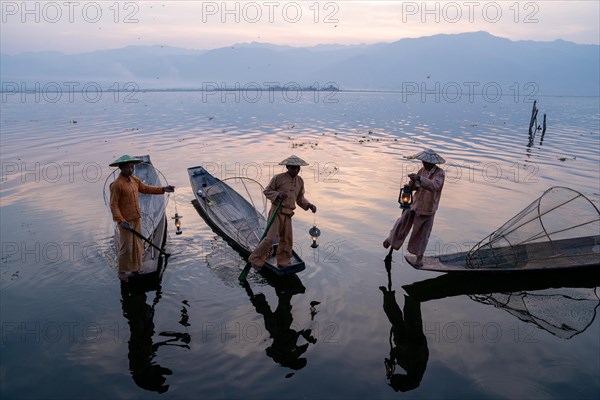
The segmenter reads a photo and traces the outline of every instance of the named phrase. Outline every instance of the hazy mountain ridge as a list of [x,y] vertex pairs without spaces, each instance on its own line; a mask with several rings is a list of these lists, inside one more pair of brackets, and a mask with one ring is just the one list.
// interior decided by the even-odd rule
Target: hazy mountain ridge
[[304,48],[260,43],[239,44],[212,50],[195,50],[164,46],[130,46],[123,48],[68,55],[58,52],[25,53],[17,55],[1,55],[2,82],[26,82],[29,89],[36,82],[118,82],[122,84],[133,81],[141,88],[200,88],[204,85],[230,87],[267,87],[274,82],[283,86],[295,83],[305,86],[315,85],[321,87],[332,82],[341,89],[392,90],[442,90],[453,91],[461,87],[464,93],[472,89],[479,93],[485,87],[499,88],[505,92],[519,90],[521,94],[531,93],[524,88],[532,81],[537,89],[537,95],[600,95],[600,45],[581,45],[561,40],[551,42],[515,41],[493,36],[485,31],[452,35],[440,35],[368,45],[322,45]]

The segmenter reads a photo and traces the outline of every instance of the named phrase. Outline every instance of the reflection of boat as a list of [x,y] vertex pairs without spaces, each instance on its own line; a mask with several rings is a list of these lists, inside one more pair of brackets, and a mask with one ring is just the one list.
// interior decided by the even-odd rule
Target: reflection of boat
[[541,290],[551,288],[591,288],[600,287],[600,274],[591,269],[565,273],[564,271],[548,271],[544,273],[532,273],[519,275],[518,279],[510,275],[499,275],[495,276],[477,275],[466,277],[460,274],[446,274],[433,278],[403,286],[406,292],[420,302],[456,296],[486,294],[497,292],[513,292]]
[[[142,217],[142,230],[140,233],[147,238],[156,246],[161,249],[165,246],[167,232],[166,205],[167,201],[164,195],[150,195],[139,193],[139,204]],[[133,284],[146,286],[146,290],[155,290],[166,265],[165,257],[161,255],[159,251],[144,242],[144,252],[142,266],[144,272],[141,274],[132,274],[129,278],[129,282]],[[135,165],[134,175],[141,179],[143,183],[153,186],[164,186],[158,171],[153,165],[148,155],[134,157],[143,160],[143,162]],[[106,181],[104,190],[107,206],[109,199],[109,183],[112,183],[117,177],[120,170],[116,168]],[[119,231],[115,226],[115,242],[118,243],[118,237]]]
[[[265,216],[256,209],[255,202],[265,202],[262,192],[262,187],[256,182],[247,178],[232,178],[221,180],[213,176],[202,166],[188,168],[191,185],[196,199],[192,202],[201,216],[210,227],[214,231],[226,240],[228,244],[244,257],[248,257],[258,244],[267,224]],[[277,275],[289,275],[305,270],[305,264],[295,251],[292,256],[291,265],[284,268],[277,268],[276,263],[275,251],[263,266]],[[258,185],[261,189],[253,198],[249,189],[249,185],[254,186]],[[248,200],[232,187],[233,184],[240,185],[241,190],[248,194]]]
[[595,318],[597,308],[600,304],[600,275],[595,271],[590,269],[577,271],[551,271],[540,273],[521,274],[517,280],[512,275],[496,275],[492,277],[484,275],[470,275],[467,279],[464,275],[449,274],[403,286],[404,290],[414,299],[421,302],[454,296],[467,295],[475,301],[501,308],[514,315],[523,321],[532,323],[556,336],[567,339],[585,330]]
[[411,255],[404,256],[413,267],[419,269],[446,272],[467,272],[488,273],[521,272],[591,268],[596,270],[600,269],[600,211],[590,200],[580,193],[566,187],[554,187],[549,189],[522,211],[467,252],[433,257],[424,257],[422,266],[416,266],[416,257]]

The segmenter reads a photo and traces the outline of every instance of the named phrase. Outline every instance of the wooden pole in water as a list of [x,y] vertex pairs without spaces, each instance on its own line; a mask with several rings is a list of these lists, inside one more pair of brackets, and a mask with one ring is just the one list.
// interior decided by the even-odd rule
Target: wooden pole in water
[[543,118],[543,122],[542,135],[545,134],[546,130],[546,114],[544,114]]
[[536,106],[537,100],[535,100],[533,104],[532,110],[529,127],[529,132],[530,136],[532,133],[532,126],[534,125],[534,121],[537,115],[537,110]]
[[546,130],[546,114],[544,114],[543,123],[543,127],[542,134],[540,140],[540,147],[543,143],[543,142]]

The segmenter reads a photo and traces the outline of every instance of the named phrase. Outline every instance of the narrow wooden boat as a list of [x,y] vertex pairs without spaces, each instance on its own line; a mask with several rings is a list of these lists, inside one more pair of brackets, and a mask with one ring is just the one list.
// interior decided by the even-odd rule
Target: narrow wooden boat
[[497,273],[532,272],[559,270],[594,269],[600,271],[600,212],[594,203],[577,191],[563,187],[552,187],[546,191],[537,199],[498,229],[474,246],[470,251],[433,257],[424,257],[422,266],[416,265],[416,257],[411,255],[404,256],[407,262],[417,269],[444,272]]
[[[139,193],[139,200],[140,210],[142,214],[142,229],[141,234],[148,239],[156,246],[162,250],[165,246],[167,234],[167,228],[166,207],[167,201],[165,195],[151,195]],[[128,284],[146,288],[143,290],[155,290],[160,283],[167,261],[165,257],[158,250],[144,242],[144,252],[142,264],[143,274],[131,274],[128,280]],[[143,183],[153,186],[164,186],[158,171],[153,165],[148,154],[135,157],[144,161],[135,165],[134,175],[143,181]],[[107,180],[105,188],[105,193],[109,192],[108,184],[118,177],[119,170],[117,168]],[[118,243],[119,229],[115,226],[115,243]]]
[[468,261],[470,251],[435,257],[423,257],[423,266],[416,266],[416,255],[405,255],[406,261],[416,269],[443,272],[490,273],[538,272],[543,271],[558,270],[597,269],[600,273],[600,235],[586,237],[553,241],[551,245],[552,254],[549,256],[549,243],[532,243],[488,250],[489,256],[483,250],[482,255],[489,259],[493,258],[495,262],[472,268]]
[[[251,201],[257,199],[247,199],[231,187],[230,183],[235,183],[247,191],[247,184],[252,183],[258,185],[258,182],[245,178],[232,178],[221,180],[213,176],[201,166],[187,168],[195,199],[192,203],[209,227],[220,236],[243,257],[247,258],[259,243],[267,224],[266,218]],[[276,242],[273,251],[264,266],[268,270],[279,276],[294,274],[305,269],[305,263],[294,250],[292,256],[291,265],[279,268],[276,262]],[[263,195],[259,201],[264,201]]]

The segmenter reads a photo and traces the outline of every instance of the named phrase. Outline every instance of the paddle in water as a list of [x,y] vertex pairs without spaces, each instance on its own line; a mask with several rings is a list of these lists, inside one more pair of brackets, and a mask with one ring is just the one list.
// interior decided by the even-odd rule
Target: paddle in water
[[[276,205],[276,207],[268,222],[264,232],[263,233],[259,241],[259,243],[264,239],[273,223],[276,216],[283,200],[282,198]],[[238,279],[240,283],[244,283],[251,268],[251,264],[249,261],[239,276]]]

